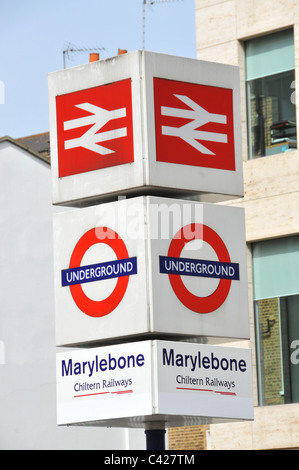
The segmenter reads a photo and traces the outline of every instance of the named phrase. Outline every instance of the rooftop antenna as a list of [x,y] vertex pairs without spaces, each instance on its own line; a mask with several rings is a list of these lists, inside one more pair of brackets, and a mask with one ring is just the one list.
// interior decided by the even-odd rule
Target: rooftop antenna
[[73,45],[69,42],[66,47],[67,48],[63,50],[63,64],[64,70],[66,67],[66,56],[69,60],[70,58],[70,54],[76,53],[95,52],[106,50],[105,48],[99,47],[90,48],[88,47],[81,47],[77,48],[77,47]]
[[143,2],[143,50],[145,50],[145,26],[146,22],[145,20],[146,10],[146,6],[150,6],[155,4],[164,3],[170,3],[180,1],[184,1],[182,0],[142,0]]

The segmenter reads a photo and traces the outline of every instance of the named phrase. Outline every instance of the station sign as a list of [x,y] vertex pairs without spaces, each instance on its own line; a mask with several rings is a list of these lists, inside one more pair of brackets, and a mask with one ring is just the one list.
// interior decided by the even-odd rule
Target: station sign
[[206,342],[218,339],[224,342],[233,339],[249,339],[249,333],[244,212],[242,208],[147,196],[142,196],[54,214],[54,250],[56,341],[57,346],[80,345],[110,341],[125,341],[129,338],[152,337],[158,334],[169,334],[181,339],[199,337]]
[[233,197],[243,195],[239,74],[237,67],[142,51],[139,51],[49,74],[49,95],[50,129],[53,204],[77,205],[117,195],[140,194],[147,190],[163,191],[176,197],[185,194],[215,193]]
[[127,79],[114,83],[62,95],[56,97],[57,128],[58,144],[58,174],[59,178],[80,174],[109,167],[134,162],[133,143],[132,104],[131,81]]
[[57,425],[87,424],[97,426],[142,427],[150,421],[163,422],[166,427],[246,420],[253,420],[253,414],[251,351],[247,349],[169,341],[150,340],[138,342],[57,353]]

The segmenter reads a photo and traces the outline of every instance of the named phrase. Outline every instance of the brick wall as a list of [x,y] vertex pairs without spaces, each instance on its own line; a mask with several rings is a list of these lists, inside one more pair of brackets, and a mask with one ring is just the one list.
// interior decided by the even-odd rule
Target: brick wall
[[[281,351],[280,330],[279,307],[279,298],[271,298],[258,301],[260,336],[260,347],[261,363],[263,382],[262,386],[263,394],[263,404],[266,405],[280,404],[284,403],[284,399],[280,393],[282,389],[282,372]],[[270,320],[272,324],[269,329],[268,320]]]
[[210,426],[190,426],[175,428],[170,428],[168,432],[169,440],[169,450],[207,450],[207,446],[206,433]]

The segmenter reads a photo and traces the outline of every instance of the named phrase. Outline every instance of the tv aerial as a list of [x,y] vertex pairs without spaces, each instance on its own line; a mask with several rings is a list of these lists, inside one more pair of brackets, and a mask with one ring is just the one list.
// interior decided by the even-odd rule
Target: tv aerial
[[166,3],[171,3],[180,1],[184,1],[182,0],[142,0],[143,2],[143,51],[145,48],[145,34],[146,18],[145,20],[146,12],[146,6],[151,6],[155,4]]
[[95,52],[104,51],[107,49],[98,46],[93,48],[87,47],[77,47],[69,42],[66,47],[63,51],[63,64],[64,70],[66,67],[66,58],[70,60],[71,55],[73,54],[91,52]]

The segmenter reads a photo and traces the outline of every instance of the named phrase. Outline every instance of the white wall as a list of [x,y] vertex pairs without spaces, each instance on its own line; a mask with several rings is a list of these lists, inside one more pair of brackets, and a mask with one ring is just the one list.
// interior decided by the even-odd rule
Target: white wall
[[19,147],[7,141],[1,141],[0,146],[0,449],[113,449],[142,449],[146,445],[143,430],[128,431],[123,429],[76,427],[57,427],[56,420],[55,360],[53,269],[52,264],[52,212],[50,167]]

